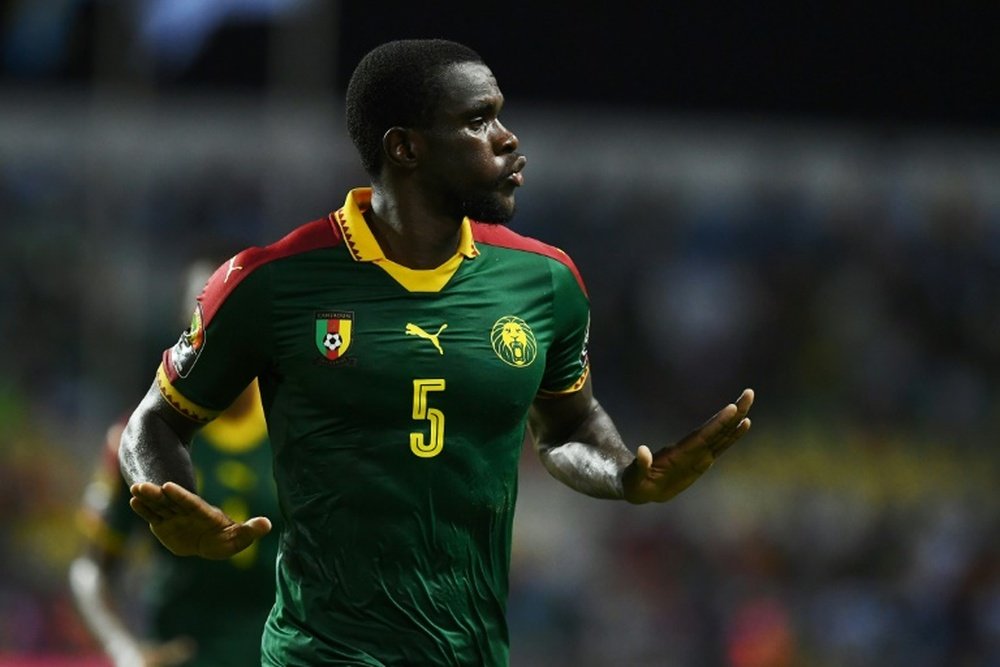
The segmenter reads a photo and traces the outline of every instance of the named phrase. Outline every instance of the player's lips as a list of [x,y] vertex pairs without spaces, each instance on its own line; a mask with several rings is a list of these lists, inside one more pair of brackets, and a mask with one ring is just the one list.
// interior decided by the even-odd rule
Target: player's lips
[[514,184],[514,185],[519,187],[523,185],[524,181],[524,175],[521,173],[525,166],[527,161],[525,156],[521,155],[514,162],[509,173],[506,177],[506,179]]

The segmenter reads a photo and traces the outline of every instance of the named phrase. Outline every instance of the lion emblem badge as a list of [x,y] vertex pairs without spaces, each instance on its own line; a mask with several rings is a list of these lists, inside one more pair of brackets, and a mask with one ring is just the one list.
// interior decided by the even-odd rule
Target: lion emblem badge
[[537,343],[533,332],[528,324],[522,319],[515,316],[504,316],[497,320],[492,327],[490,337],[493,350],[502,361],[514,367],[527,367],[534,361],[537,355]]

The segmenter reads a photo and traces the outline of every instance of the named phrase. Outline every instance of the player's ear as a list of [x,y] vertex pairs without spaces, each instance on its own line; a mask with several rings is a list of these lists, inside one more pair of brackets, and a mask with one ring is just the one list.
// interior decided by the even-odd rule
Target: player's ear
[[387,160],[398,167],[406,169],[412,169],[417,166],[419,150],[419,139],[413,130],[396,126],[389,129],[383,136],[383,149]]

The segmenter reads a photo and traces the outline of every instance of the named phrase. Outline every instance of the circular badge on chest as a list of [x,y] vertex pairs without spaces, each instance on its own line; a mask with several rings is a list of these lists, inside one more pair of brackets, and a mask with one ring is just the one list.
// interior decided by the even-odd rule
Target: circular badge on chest
[[525,367],[530,365],[537,356],[537,344],[534,334],[529,326],[523,319],[510,315],[499,318],[492,327],[490,336],[493,349],[499,358],[509,365],[516,367]]

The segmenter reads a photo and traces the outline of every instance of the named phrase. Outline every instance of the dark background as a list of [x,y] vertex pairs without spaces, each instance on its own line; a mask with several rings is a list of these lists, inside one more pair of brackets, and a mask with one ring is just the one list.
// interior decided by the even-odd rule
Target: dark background
[[[370,48],[391,38],[447,36],[476,48],[496,74],[507,101],[503,121],[517,133],[529,162],[514,229],[565,248],[586,279],[592,304],[591,354],[596,392],[631,446],[668,444],[751,385],[758,393],[752,433],[691,489],[666,506],[637,507],[585,498],[551,480],[527,446],[522,462],[509,606],[513,667],[897,667],[996,667],[1000,662],[1000,460],[1000,180],[998,4],[739,3],[516,3],[484,7],[445,3],[302,0],[9,0],[0,6],[0,447],[0,667],[89,667],[107,664],[73,606],[65,571],[82,544],[74,519],[109,425],[131,409],[148,387],[163,349],[175,343],[191,306],[181,302],[183,268],[194,257],[268,243],[339,206],[345,190],[364,182],[342,121],[342,95],[353,64]],[[139,607],[144,583],[142,550],[123,598]]]
[[[915,125],[996,127],[1000,57],[996,42],[1000,10],[995,3],[775,3],[631,3],[611,8],[607,3],[585,8],[576,3],[515,3],[472,12],[465,3],[367,2],[329,2],[323,12],[336,23],[329,40],[311,53],[317,61],[336,64],[320,84],[341,93],[355,63],[369,48],[382,41],[403,37],[448,37],[474,46],[492,66],[509,98],[556,104],[595,104],[616,107],[665,108],[680,112],[765,115],[793,119],[855,121],[882,126]],[[260,90],[268,86],[272,20],[245,16],[216,28],[194,60],[181,67],[153,64],[154,78],[161,90],[204,87]],[[2,77],[8,81],[87,84],[99,76],[127,80],[134,76],[122,62],[100,70],[98,51],[121,49],[129,40],[129,20],[135,4],[85,1],[70,2],[67,51],[59,63],[17,71],[8,58]],[[3,15],[9,28],[12,10]]]

